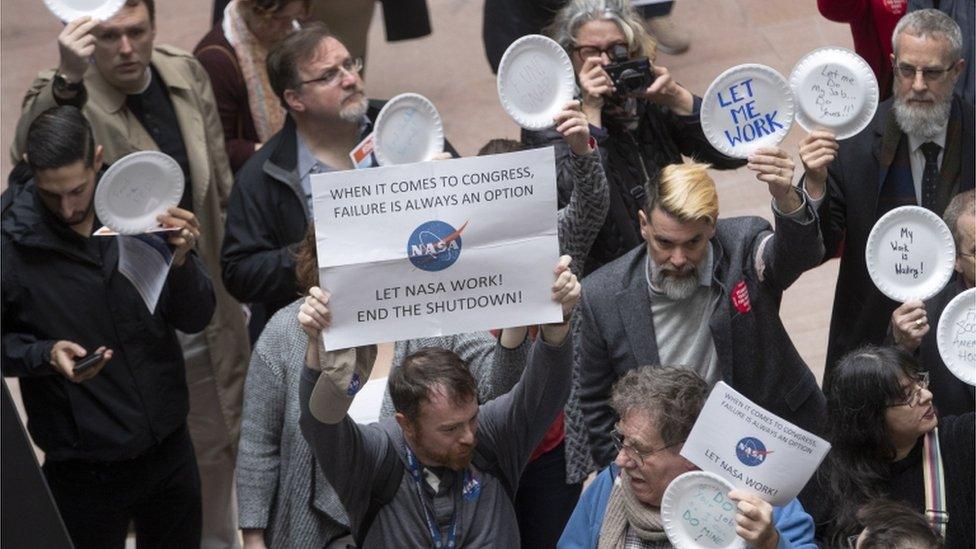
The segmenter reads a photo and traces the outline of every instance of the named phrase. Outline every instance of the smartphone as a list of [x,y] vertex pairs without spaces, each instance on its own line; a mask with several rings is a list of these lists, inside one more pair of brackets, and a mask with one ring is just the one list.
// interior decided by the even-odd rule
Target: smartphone
[[93,353],[83,359],[75,363],[72,371],[76,374],[82,373],[93,367],[100,362],[103,357],[103,353]]

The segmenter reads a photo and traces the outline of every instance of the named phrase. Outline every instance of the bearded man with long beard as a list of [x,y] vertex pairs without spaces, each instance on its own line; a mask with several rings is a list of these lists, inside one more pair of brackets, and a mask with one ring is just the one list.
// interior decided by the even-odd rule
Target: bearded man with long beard
[[824,387],[829,392],[829,376],[839,357],[864,344],[881,344],[885,339],[889,317],[899,304],[885,297],[870,280],[865,261],[865,243],[876,221],[888,211],[903,205],[920,205],[941,216],[952,197],[973,187],[974,107],[953,94],[954,84],[965,68],[960,27],[941,11],[930,9],[912,12],[901,19],[893,34],[893,97],[879,105],[872,121],[857,135],[839,144],[830,132],[814,131],[800,143],[800,155],[805,169],[802,184],[818,211],[825,247],[824,262],[840,254],[841,261],[831,320]]
[[[227,209],[226,232],[221,254],[222,276],[229,292],[241,302],[251,304],[252,316],[250,324],[252,339],[256,338],[264,324],[277,310],[293,301],[300,292],[296,282],[294,250],[304,237],[312,213],[310,175],[354,168],[349,153],[373,131],[373,124],[384,102],[367,100],[361,75],[362,59],[353,58],[345,46],[321,23],[313,23],[290,34],[272,48],[267,57],[267,71],[270,84],[286,111],[284,126],[263,145],[238,171]],[[457,156],[449,142],[446,147],[451,156]]]

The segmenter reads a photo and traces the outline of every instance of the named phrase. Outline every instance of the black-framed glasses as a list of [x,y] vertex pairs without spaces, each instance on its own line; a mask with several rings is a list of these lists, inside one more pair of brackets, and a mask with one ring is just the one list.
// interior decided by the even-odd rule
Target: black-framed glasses
[[591,57],[599,57],[606,54],[609,59],[613,58],[613,49],[622,46],[628,49],[629,53],[629,45],[625,42],[616,42],[609,45],[605,48],[600,48],[594,45],[582,45],[574,47],[571,51],[579,55],[580,59],[585,60]]
[[927,82],[937,82],[943,79],[954,66],[955,62],[944,68],[920,68],[904,63],[896,63],[893,66],[897,74],[902,78],[908,80],[914,80],[919,72],[923,74],[923,79]]
[[625,443],[622,435],[615,427],[610,434],[614,446],[618,452],[624,451],[628,457],[636,461],[642,466],[644,465],[644,460],[654,454],[686,442],[681,440],[660,448],[642,452],[632,446]]
[[301,81],[300,85],[316,83],[321,83],[330,86],[336,83],[341,77],[341,73],[344,72],[353,75],[358,74],[362,69],[364,64],[362,58],[346,59],[341,65],[326,70],[323,75],[317,78]]
[[913,380],[914,388],[911,394],[906,397],[904,401],[888,404],[887,407],[894,407],[907,405],[908,407],[913,408],[920,400],[922,390],[927,389],[929,382],[929,372],[924,370],[919,377]]

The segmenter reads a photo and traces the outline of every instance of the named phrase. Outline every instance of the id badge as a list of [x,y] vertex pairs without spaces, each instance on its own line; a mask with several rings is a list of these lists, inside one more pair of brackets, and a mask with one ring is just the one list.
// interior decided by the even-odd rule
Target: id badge
[[373,154],[374,142],[374,133],[370,132],[349,154],[355,168],[360,169],[374,167],[377,163]]

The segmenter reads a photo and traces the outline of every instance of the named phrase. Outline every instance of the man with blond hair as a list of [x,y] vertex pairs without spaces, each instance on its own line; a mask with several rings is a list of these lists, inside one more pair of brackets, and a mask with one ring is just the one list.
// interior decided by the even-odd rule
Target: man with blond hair
[[712,386],[721,379],[764,408],[806,429],[816,431],[826,404],[814,377],[794,347],[778,315],[782,293],[806,270],[817,264],[823,248],[817,219],[806,195],[792,184],[794,165],[784,150],[773,148],[759,150],[750,157],[748,167],[757,172],[757,179],[767,184],[772,197],[776,231],[766,220],[756,217],[719,218],[718,195],[706,164],[668,165],[648,187],[646,200],[638,215],[641,233],[646,242],[584,279],[580,305],[581,327],[576,359],[580,378],[580,402],[598,466],[607,466],[616,455],[610,433],[618,419],[609,404],[612,385],[623,374],[642,365],[674,364],[694,370]]

